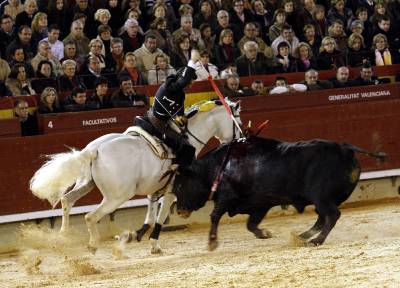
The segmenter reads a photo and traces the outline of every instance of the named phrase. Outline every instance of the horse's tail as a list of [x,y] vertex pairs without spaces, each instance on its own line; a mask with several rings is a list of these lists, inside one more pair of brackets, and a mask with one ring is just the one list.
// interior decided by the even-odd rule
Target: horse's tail
[[53,207],[54,208],[68,188],[77,182],[84,184],[89,182],[92,178],[91,171],[91,164],[92,160],[97,154],[97,149],[90,149],[86,148],[81,151],[73,150],[69,152],[56,154],[47,156],[50,158],[33,176],[30,181],[30,189],[35,196],[44,200],[48,200]]

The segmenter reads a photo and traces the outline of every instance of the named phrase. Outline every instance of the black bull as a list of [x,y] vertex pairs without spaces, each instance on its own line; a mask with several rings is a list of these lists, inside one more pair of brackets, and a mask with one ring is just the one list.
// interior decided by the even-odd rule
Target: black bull
[[[215,202],[211,217],[212,224],[209,237],[209,250],[217,248],[217,229],[220,218],[227,212],[231,217],[237,214],[249,214],[246,228],[260,238],[267,238],[272,237],[268,231],[259,229],[258,226],[271,207],[279,205],[292,205],[301,213],[307,205],[314,204],[318,218],[313,227],[299,236],[306,243],[313,246],[322,244],[340,217],[338,206],[350,196],[358,182],[360,174],[360,166],[353,152],[360,152],[383,160],[386,154],[368,152],[347,143],[340,144],[335,142],[319,140],[296,142],[283,142],[271,139],[253,137],[243,142],[236,142],[221,147],[209,153],[201,159],[194,162],[190,168],[179,173],[176,177],[173,190],[177,197],[177,203],[178,213],[182,216],[188,216],[190,212],[197,210],[205,205],[206,201],[210,198]],[[215,193],[211,195],[211,188],[216,177],[219,173],[222,161],[226,163],[222,175],[221,181]],[[318,233],[317,237],[308,240]]]

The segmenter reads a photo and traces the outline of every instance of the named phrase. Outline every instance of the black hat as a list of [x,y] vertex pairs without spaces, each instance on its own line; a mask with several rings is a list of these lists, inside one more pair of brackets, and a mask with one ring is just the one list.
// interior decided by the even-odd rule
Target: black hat
[[[187,69],[187,67],[181,67],[183,68],[179,68],[177,71],[176,76],[179,77],[183,77],[183,76]],[[192,76],[192,80],[196,80],[197,78],[197,77],[196,73],[193,73]]]

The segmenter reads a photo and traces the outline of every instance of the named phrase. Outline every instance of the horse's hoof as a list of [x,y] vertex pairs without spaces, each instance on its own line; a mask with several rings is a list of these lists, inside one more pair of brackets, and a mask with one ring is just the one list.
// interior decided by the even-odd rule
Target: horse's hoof
[[216,240],[210,240],[208,246],[208,250],[210,251],[214,251],[218,246],[218,241]]
[[159,247],[152,247],[151,250],[151,254],[162,254],[162,249]]
[[96,252],[98,248],[95,246],[89,244],[87,247],[90,253],[92,253],[94,255]]

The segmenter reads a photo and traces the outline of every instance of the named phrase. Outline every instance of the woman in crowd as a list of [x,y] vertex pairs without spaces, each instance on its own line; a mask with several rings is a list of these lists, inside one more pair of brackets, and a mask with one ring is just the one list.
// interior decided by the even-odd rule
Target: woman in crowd
[[25,53],[22,46],[15,46],[11,48],[10,55],[11,59],[8,62],[10,67],[14,66],[15,64],[20,63],[24,65],[26,74],[27,74],[27,78],[33,78],[35,77],[35,73],[32,66],[29,62],[25,61],[26,57],[25,58]]
[[59,101],[56,89],[52,87],[46,87],[41,94],[40,99],[38,106],[38,113],[41,114],[58,113],[62,111],[59,104]]
[[34,15],[37,11],[38,7],[37,6],[36,0],[26,0],[24,4],[24,9],[21,13],[17,14],[15,22],[15,29],[18,30],[20,26],[25,25],[31,27]]
[[95,38],[97,33],[99,25],[108,25],[109,22],[111,18],[111,16],[110,12],[106,9],[99,9],[95,12],[94,16],[94,20],[92,24],[91,33],[88,35],[89,39]]
[[286,14],[285,10],[281,9],[278,9],[274,12],[273,23],[274,24],[269,27],[269,38],[271,42],[271,43],[278,37],[279,37],[283,28],[283,25],[286,24]]
[[190,38],[189,34],[185,33],[182,33],[176,40],[174,52],[173,50],[170,54],[170,58],[171,64],[174,68],[178,69],[186,66],[190,58],[191,52]]
[[383,66],[400,63],[399,62],[399,52],[393,49],[390,49],[387,38],[384,34],[379,33],[373,37],[372,43],[372,47],[374,54],[373,60],[372,64],[378,66]]
[[313,69],[315,70],[318,68],[316,59],[313,55],[312,49],[311,48],[308,44],[304,42],[300,42],[298,46],[296,48],[295,52],[293,56],[295,57],[294,72],[305,72],[309,70],[309,69]]
[[200,31],[201,37],[198,42],[198,46],[199,50],[207,50],[209,56],[212,61],[214,61],[214,56],[213,56],[215,44],[215,38],[216,36],[212,34],[212,26],[208,23],[204,23],[200,25]]
[[348,66],[353,67],[360,67],[364,65],[367,61],[371,63],[372,57],[371,58],[372,54],[371,52],[365,49],[364,39],[362,35],[357,33],[352,33],[349,38],[348,40],[347,61]]
[[134,53],[133,52],[129,52],[125,54],[124,59],[124,67],[118,75],[118,79],[119,78],[123,76],[127,76],[131,79],[134,86],[147,84],[146,83],[145,79],[142,74],[136,66],[136,57]]
[[100,63],[100,68],[103,69],[106,67],[105,57],[104,57],[102,53],[103,47],[103,43],[101,40],[97,39],[92,39],[89,44],[89,48],[90,50],[89,54],[85,57],[85,61],[86,65],[88,64],[88,60],[90,56],[94,56],[98,58]]
[[57,87],[56,83],[55,76],[51,62],[47,60],[41,60],[38,65],[38,69],[36,73],[36,77],[32,82],[32,87],[35,91],[37,93],[42,93],[43,90],[47,87],[53,87],[53,88]]
[[327,36],[322,41],[322,42],[319,55],[317,59],[318,70],[322,70],[337,69],[337,68],[342,66],[346,66],[346,60],[345,56],[342,52],[337,49],[337,45],[334,39],[334,38]]
[[172,49],[173,45],[172,36],[170,32],[167,28],[167,22],[165,18],[157,17],[150,25],[150,29],[146,31],[145,36],[149,34],[155,35],[157,43],[157,48],[161,49],[164,53],[169,54]]
[[345,1],[343,0],[331,0],[331,7],[328,12],[327,17],[329,22],[332,23],[336,20],[340,20],[343,24],[344,31],[350,28],[351,23],[354,19],[354,16],[351,9],[345,7]]
[[316,5],[314,10],[312,14],[313,16],[315,27],[315,31],[318,36],[322,38],[329,35],[328,34],[329,22],[327,18],[325,13],[326,13],[325,7],[322,5]]
[[289,54],[290,48],[289,44],[285,41],[283,41],[278,44],[277,48],[278,54],[274,57],[273,62],[273,70],[276,74],[287,73],[293,72],[295,68],[295,58]]
[[59,91],[64,92],[70,92],[75,87],[82,85],[81,80],[76,74],[76,69],[77,65],[75,61],[71,59],[69,59],[62,62],[63,75],[58,77],[58,85]]
[[152,85],[161,84],[165,82],[166,78],[170,75],[176,74],[176,70],[169,64],[169,60],[167,56],[164,54],[158,54],[155,58],[154,63],[154,67],[150,71],[149,69],[147,79],[148,77],[148,84]]
[[24,5],[23,4],[22,5],[20,0],[8,0],[8,4],[4,6],[4,14],[11,16],[11,17],[13,20],[15,22],[17,14],[21,13],[24,9]]
[[36,93],[33,89],[32,87],[29,79],[27,79],[24,65],[22,63],[18,63],[14,65],[13,65],[11,69],[11,72],[9,76],[6,81],[6,86],[9,91],[10,91],[12,96],[14,96],[35,95]]
[[307,43],[310,47],[312,51],[315,58],[318,57],[321,44],[321,38],[320,36],[316,34],[315,26],[312,24],[306,24],[303,29],[304,35],[303,42]]
[[199,28],[201,24],[207,23],[208,24],[212,27],[217,27],[218,23],[215,12],[212,9],[212,5],[211,0],[201,0],[198,5],[199,9],[198,10],[199,12],[194,15],[193,20],[193,27],[198,28]]
[[215,46],[214,54],[215,62],[219,70],[223,69],[229,64],[233,64],[236,58],[238,58],[241,54],[239,49],[233,41],[233,34],[232,30],[228,29],[223,29],[220,34],[219,44]]
[[42,12],[37,12],[33,18],[31,27],[32,31],[31,42],[34,47],[37,47],[38,43],[43,39],[47,37],[48,37],[48,19],[46,14]]
[[272,24],[272,20],[273,16],[269,10],[265,9],[264,1],[262,0],[254,0],[252,1],[251,2],[251,9],[253,13],[253,16],[254,22],[258,23],[262,30],[260,32],[259,38],[260,37],[268,44],[272,43],[269,39],[268,33],[268,29]]
[[53,1],[49,1],[48,10],[48,22],[49,26],[55,24],[60,28],[60,34],[59,39],[64,39],[67,35],[69,30],[69,26],[67,21],[68,13],[68,8],[66,2],[66,0],[51,0]]
[[138,21],[132,18],[130,18],[125,21],[124,27],[121,30],[122,34],[120,34],[120,38],[123,39],[124,43],[124,51],[127,52],[132,52],[139,48],[140,48],[143,43],[144,39],[143,35],[139,33],[139,25]]
[[345,51],[347,48],[347,44],[348,38],[344,30],[343,23],[340,21],[342,20],[334,19],[330,27],[328,28],[328,32],[329,36],[336,40],[335,41],[337,45],[337,49],[341,51]]
[[[369,22],[373,25],[371,26],[376,26],[378,22],[379,19],[383,16],[385,16],[390,17],[390,16],[387,10],[387,5],[385,1],[381,0],[377,0],[374,7],[374,12],[369,19]],[[400,12],[399,10],[398,12]]]

